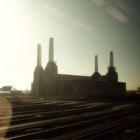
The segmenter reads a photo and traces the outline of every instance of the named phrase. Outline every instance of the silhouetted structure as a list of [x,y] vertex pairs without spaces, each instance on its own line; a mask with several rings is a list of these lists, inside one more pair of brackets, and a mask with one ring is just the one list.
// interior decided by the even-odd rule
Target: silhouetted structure
[[53,44],[53,38],[49,38],[49,60],[45,69],[44,71],[41,65],[41,45],[38,45],[37,54],[37,65],[34,72],[34,79],[32,85],[32,95],[36,96],[61,98],[74,99],[88,99],[94,97],[122,97],[126,91],[126,84],[122,82],[118,82],[118,75],[115,69],[113,59],[113,52],[110,52],[110,63],[107,74],[102,76],[98,71],[98,56],[95,56],[95,71],[92,76],[80,76],[70,75],[58,74],[58,68],[55,62],[54,63],[53,52],[54,47]]

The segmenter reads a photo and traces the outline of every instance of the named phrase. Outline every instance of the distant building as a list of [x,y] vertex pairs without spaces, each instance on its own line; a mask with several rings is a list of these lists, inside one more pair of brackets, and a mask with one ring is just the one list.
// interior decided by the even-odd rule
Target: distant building
[[12,86],[3,86],[2,89],[2,91],[11,91],[12,90]]
[[90,76],[78,76],[74,75],[58,74],[58,68],[56,64],[53,59],[54,52],[53,51],[53,38],[49,38],[49,60],[45,69],[45,70],[42,68],[41,63],[41,45],[38,45],[37,52],[37,65],[34,72],[34,79],[32,85],[31,91],[32,95],[36,96],[49,97],[61,98],[74,99],[87,99],[95,97],[121,97],[125,94],[126,90],[126,83],[122,82],[118,82],[118,75],[114,66],[114,61],[113,52],[110,52],[110,65],[109,65],[107,74],[102,76],[98,71],[98,56],[95,56],[95,72]]

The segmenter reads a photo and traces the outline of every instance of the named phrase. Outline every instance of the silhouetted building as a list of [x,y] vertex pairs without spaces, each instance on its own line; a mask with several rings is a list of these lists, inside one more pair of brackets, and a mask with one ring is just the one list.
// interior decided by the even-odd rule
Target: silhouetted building
[[110,52],[110,63],[107,74],[102,76],[98,71],[98,56],[95,56],[95,71],[92,76],[80,76],[72,75],[58,74],[58,68],[55,62],[53,57],[54,53],[53,38],[49,38],[49,60],[45,69],[44,71],[41,65],[41,45],[38,45],[37,54],[37,65],[34,72],[34,79],[32,85],[32,89],[31,91],[33,96],[52,97],[58,98],[77,99],[82,99],[96,97],[122,97],[126,91],[126,84],[122,82],[118,82],[118,75],[114,66],[114,61],[113,52]]
[[2,89],[4,91],[11,91],[12,90],[12,86],[3,86]]

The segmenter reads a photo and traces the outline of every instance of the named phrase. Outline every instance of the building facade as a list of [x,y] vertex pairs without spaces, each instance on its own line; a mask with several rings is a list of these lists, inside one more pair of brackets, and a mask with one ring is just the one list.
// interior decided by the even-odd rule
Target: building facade
[[41,63],[41,45],[38,45],[37,50],[37,65],[34,71],[34,76],[32,85],[31,90],[31,92],[33,96],[47,97],[57,98],[68,99],[90,99],[98,97],[100,98],[109,97],[114,98],[119,97],[123,97],[126,91],[126,83],[122,82],[118,82],[118,74],[114,66],[114,61],[113,52],[110,52],[110,64],[108,68],[108,71],[106,75],[101,75],[98,71],[98,56],[95,56],[95,72],[90,76],[78,76],[74,75],[58,74],[58,68],[55,62],[53,57],[54,55],[54,51],[53,38],[49,38],[49,60],[47,64],[45,69],[42,68]]

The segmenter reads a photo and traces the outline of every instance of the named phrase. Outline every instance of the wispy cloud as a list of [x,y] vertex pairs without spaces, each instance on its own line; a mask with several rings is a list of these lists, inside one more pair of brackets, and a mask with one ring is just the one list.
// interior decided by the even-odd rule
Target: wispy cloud
[[95,3],[99,6],[105,5],[104,4],[105,0],[93,0],[91,1]]
[[115,1],[118,7],[119,6],[125,13],[130,14],[131,12],[130,3],[128,1],[124,0],[117,0]]
[[[118,21],[122,23],[124,23],[128,22],[129,19],[128,18],[126,14],[124,14],[129,12],[128,7],[124,5],[124,2],[121,2],[124,0],[116,0],[114,1],[116,2],[112,3],[107,0],[92,0],[93,3],[99,6],[102,6],[105,10],[107,13],[108,13],[114,18]],[[116,5],[117,3],[117,7]]]
[[59,17],[63,18],[63,19],[68,21],[70,23],[76,26],[85,31],[93,32],[92,31],[94,30],[92,26],[91,26],[87,23],[83,21],[82,21],[79,19],[75,19],[75,17],[72,17],[68,14],[67,14],[59,9],[52,7],[51,7],[48,3],[45,7],[46,10],[51,13]]
[[95,29],[94,28],[86,23],[83,22],[79,20],[72,20],[73,24],[74,24],[80,28],[87,31],[91,32]]
[[127,20],[129,20],[127,16],[117,8],[111,5],[106,8],[106,9],[108,13],[112,16],[118,21],[122,23],[125,23],[129,21]]
[[50,5],[47,4],[45,7],[46,10],[53,14],[63,18],[68,18],[68,15],[61,11],[55,8],[50,6]]

